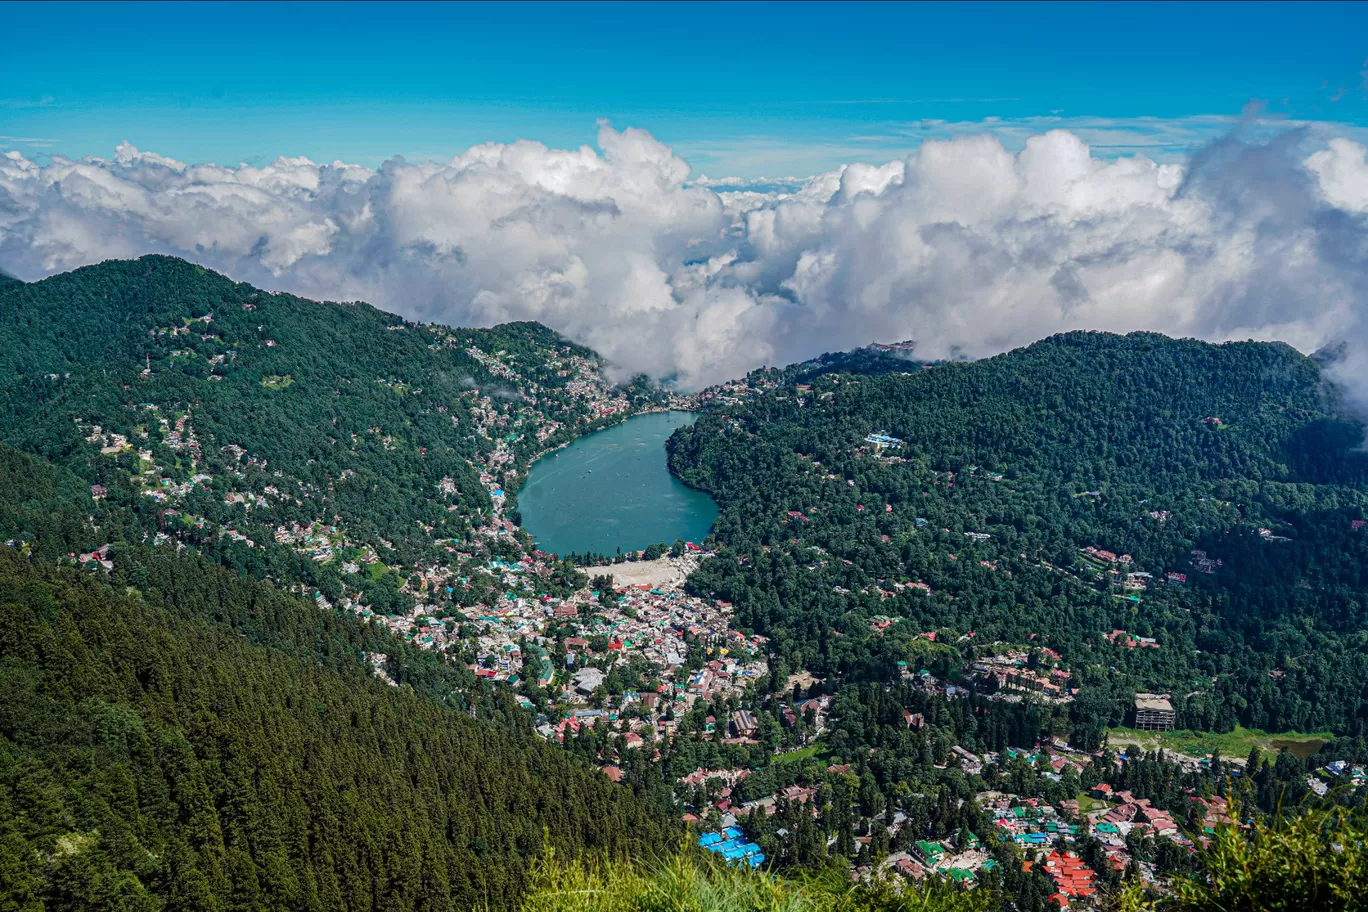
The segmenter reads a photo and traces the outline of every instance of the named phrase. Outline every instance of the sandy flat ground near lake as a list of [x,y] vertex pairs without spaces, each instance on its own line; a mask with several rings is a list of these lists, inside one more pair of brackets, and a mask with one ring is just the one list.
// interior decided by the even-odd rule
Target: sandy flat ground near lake
[[[632,561],[611,565],[610,570],[616,586],[649,585],[662,588],[671,588],[682,585],[688,574],[697,567],[698,559],[691,556],[677,558],[664,557],[653,561]],[[585,572],[592,574],[596,568],[585,568]]]

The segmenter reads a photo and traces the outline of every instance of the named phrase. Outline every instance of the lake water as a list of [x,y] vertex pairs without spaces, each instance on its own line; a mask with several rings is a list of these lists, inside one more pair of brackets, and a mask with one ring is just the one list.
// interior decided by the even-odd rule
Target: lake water
[[673,411],[635,416],[618,425],[583,437],[535,462],[517,497],[523,525],[541,550],[561,554],[593,552],[609,555],[641,549],[659,542],[672,543],[677,539],[699,542],[709,533],[718,511],[710,496],[687,487],[668,472],[664,443],[675,429],[691,424],[697,417],[691,412]]

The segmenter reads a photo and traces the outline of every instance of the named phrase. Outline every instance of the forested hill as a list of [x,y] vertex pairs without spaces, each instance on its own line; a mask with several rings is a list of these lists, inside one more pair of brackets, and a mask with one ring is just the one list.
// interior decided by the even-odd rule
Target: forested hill
[[[82,443],[98,424],[103,444],[119,433],[131,449],[149,449],[154,459],[185,463],[192,432],[208,470],[241,470],[248,460],[289,476],[274,507],[287,520],[294,499],[322,498],[331,479],[329,509],[347,522],[411,549],[422,548],[417,521],[457,533],[491,508],[477,474],[495,444],[481,431],[480,399],[490,396],[553,414],[564,426],[598,417],[592,405],[569,394],[561,360],[594,357],[538,324],[511,324],[486,331],[414,325],[367,305],[324,303],[263,291],[174,258],[151,256],[131,261],[111,261],[37,282],[0,288],[0,439],[62,463],[82,461],[81,473],[99,482],[112,473]],[[531,418],[505,420],[512,453],[529,455],[546,444],[530,432]],[[453,480],[458,516],[450,517],[432,495],[444,476]],[[233,447],[233,466],[216,466],[222,447]],[[158,426],[184,418],[191,429]]]
[[[516,907],[530,862],[549,845],[572,857],[585,851],[642,852],[663,838],[658,823],[631,796],[556,748],[501,733],[409,690],[390,688],[369,675],[361,662],[328,665],[246,642],[227,625],[179,617],[136,589],[119,590],[80,571],[25,559],[12,549],[0,548],[0,893],[13,909],[496,909]],[[210,574],[198,597],[223,597]],[[169,584],[152,570],[150,590]]]
[[[424,588],[413,572],[452,563],[452,552],[504,528],[505,490],[539,453],[620,417],[660,394],[642,385],[618,387],[604,381],[598,357],[537,324],[521,323],[480,330],[413,324],[362,303],[324,303],[261,290],[175,258],[149,255],[134,261],[110,261],[36,282],[0,286],[0,440],[50,461],[104,491],[100,496],[142,515],[166,535],[258,576],[296,583],[333,600],[360,599],[386,614],[404,608]],[[369,577],[342,572],[348,566],[377,568]]]
[[[877,678],[896,676],[895,662],[914,661],[927,632],[955,644],[966,669],[995,643],[1051,648],[1070,671],[1068,721],[1078,733],[1122,723],[1133,691],[1173,692],[1183,727],[1228,729],[1237,722],[1269,730],[1362,732],[1367,692],[1368,548],[1368,467],[1361,424],[1339,413],[1317,363],[1280,344],[1210,344],[1146,334],[1071,333],[985,361],[917,367],[902,375],[827,374],[803,383],[784,381],[763,394],[715,411],[671,439],[671,466],[683,479],[714,494],[723,508],[714,532],[726,551],[693,576],[691,586],[736,603],[739,618],[775,638],[786,667]],[[904,620],[890,627],[870,620],[880,616]]]
[[[510,692],[477,682],[461,649],[434,648],[436,599],[509,591],[489,567],[520,558],[529,546],[505,517],[511,500],[502,489],[540,451],[628,413],[656,393],[606,383],[596,356],[534,323],[472,331],[410,324],[363,304],[321,303],[255,289],[176,259],[147,257],[98,265],[38,282],[0,284],[0,906],[27,909],[500,909],[517,907],[529,865],[550,846],[564,857],[644,851],[672,840],[669,818],[585,762],[540,741]],[[572,567],[556,563],[534,581],[539,594],[585,584]]]
[[[213,563],[188,549],[153,547],[138,538],[139,517],[109,502],[95,502],[76,476],[0,444],[0,903],[18,909],[503,909],[517,906],[531,864],[550,847],[565,857],[647,851],[667,838],[665,817],[570,754],[533,738],[529,718],[506,693],[474,691],[468,671],[350,612],[322,611],[312,602]],[[117,542],[79,567],[65,556],[111,536]]]

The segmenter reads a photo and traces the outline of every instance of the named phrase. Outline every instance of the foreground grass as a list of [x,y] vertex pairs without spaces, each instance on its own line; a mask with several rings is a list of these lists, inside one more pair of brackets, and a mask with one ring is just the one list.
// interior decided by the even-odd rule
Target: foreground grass
[[760,872],[726,867],[686,852],[653,864],[589,863],[558,864],[554,858],[535,870],[531,889],[522,912],[877,912],[981,912],[1002,907],[985,891],[968,893],[941,886],[911,890],[901,897],[885,886],[876,890],[857,888],[835,877],[799,881],[779,878]]
[[[838,876],[803,879],[778,878],[763,872],[726,868],[709,857],[686,851],[654,863],[561,862],[553,856],[537,867],[522,912],[987,912],[1013,908],[1012,898],[981,889],[966,892],[937,883],[909,886],[901,895],[888,886],[858,887]],[[1246,827],[1222,828],[1199,854],[1196,874],[1174,880],[1167,896],[1147,892],[1137,883],[1126,884],[1116,895],[1099,897],[1098,908],[1104,912],[1345,912],[1368,909],[1368,814],[1363,810],[1328,806],[1305,809],[1296,817],[1259,819]]]
[[1117,900],[1117,908],[1126,912],[1337,912],[1368,909],[1368,821],[1363,810],[1327,807],[1306,810],[1294,818],[1257,821],[1247,832],[1224,827],[1200,855],[1201,871],[1196,877],[1175,881],[1172,896],[1148,901],[1131,885]]

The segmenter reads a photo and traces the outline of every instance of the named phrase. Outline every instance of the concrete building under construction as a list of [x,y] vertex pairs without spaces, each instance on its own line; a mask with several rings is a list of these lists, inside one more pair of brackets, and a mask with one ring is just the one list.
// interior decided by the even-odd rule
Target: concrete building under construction
[[1174,729],[1176,715],[1168,695],[1160,694],[1141,693],[1135,695],[1135,727],[1140,730],[1149,731],[1170,731]]

